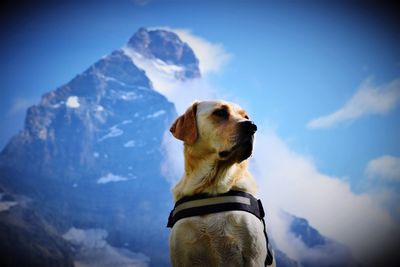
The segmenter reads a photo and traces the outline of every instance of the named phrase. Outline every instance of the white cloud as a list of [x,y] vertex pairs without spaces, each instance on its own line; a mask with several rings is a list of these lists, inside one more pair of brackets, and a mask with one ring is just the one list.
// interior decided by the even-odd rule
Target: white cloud
[[400,181],[400,158],[388,155],[385,155],[378,158],[374,159],[370,161],[369,162],[366,168],[365,173],[370,177],[378,177],[387,179],[392,180]]
[[304,247],[293,241],[293,236],[289,233],[288,222],[279,215],[279,211],[283,210],[300,217],[306,218],[310,223],[314,227],[324,235],[349,247],[355,258],[369,266],[378,260],[383,247],[387,248],[387,253],[392,253],[391,245],[399,244],[395,234],[400,234],[396,221],[372,194],[357,194],[351,191],[349,184],[337,177],[330,176],[320,173],[311,159],[293,151],[273,132],[258,134],[255,147],[255,153],[252,166],[253,172],[258,179],[261,195],[265,202],[269,216],[273,235],[278,247],[294,259],[300,260],[304,255]]
[[72,227],[62,237],[78,248],[74,256],[74,264],[78,267],[127,267],[125,266],[134,267],[145,267],[149,266],[150,260],[147,256],[141,253],[135,253],[127,249],[114,247],[109,244],[106,240],[108,234],[106,230],[102,229],[80,229]]
[[184,172],[183,144],[182,142],[174,138],[169,131],[166,131],[163,136],[162,144],[164,159],[161,165],[161,171],[163,175],[167,180],[171,186],[175,185],[181,177]]
[[111,174],[113,173],[108,173],[107,175],[100,177],[97,181],[98,184],[105,184],[111,182],[118,182],[130,180],[127,178],[119,175]]
[[314,119],[309,122],[307,126],[312,129],[323,128],[327,128],[345,121],[351,121],[366,115],[373,114],[382,114],[386,113],[395,107],[398,103],[400,99],[400,80],[394,80],[387,84],[379,86],[374,86],[369,78],[363,82],[358,90],[345,105],[333,113],[320,117]]
[[66,106],[70,108],[78,108],[80,107],[79,98],[76,96],[69,96],[66,102]]
[[202,74],[205,75],[209,73],[215,73],[220,71],[224,64],[228,62],[232,56],[224,48],[222,44],[216,43],[212,43],[200,37],[193,34],[191,30],[185,29],[178,29],[168,28],[177,34],[183,42],[186,42],[193,50],[196,56],[199,60],[199,67]]

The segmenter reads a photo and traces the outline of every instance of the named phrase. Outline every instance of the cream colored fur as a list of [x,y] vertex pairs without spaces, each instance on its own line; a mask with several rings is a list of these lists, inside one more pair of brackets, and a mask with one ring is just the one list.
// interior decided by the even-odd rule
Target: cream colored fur
[[[230,158],[221,158],[219,152],[232,149],[237,141],[238,131],[238,123],[248,120],[246,112],[237,105],[223,101],[195,102],[188,110],[185,115],[195,111],[196,141],[190,144],[184,143],[185,173],[173,190],[175,202],[185,196],[189,196],[198,193],[220,194],[233,189],[243,191],[255,195],[257,190],[255,181],[247,168],[248,160],[239,161],[235,160],[235,155]],[[170,237],[170,254],[173,267],[206,266],[204,267],[264,266],[266,255],[266,242],[263,231],[263,224],[258,218],[251,214],[243,211],[229,211],[200,216],[191,217],[179,220],[172,229]],[[229,119],[221,119],[212,113],[222,107],[226,108],[229,113]],[[183,136],[177,138],[184,140]]]

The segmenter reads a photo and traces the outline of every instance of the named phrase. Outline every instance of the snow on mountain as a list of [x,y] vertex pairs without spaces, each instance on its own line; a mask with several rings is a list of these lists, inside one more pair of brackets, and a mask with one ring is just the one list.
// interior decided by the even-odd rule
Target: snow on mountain
[[153,119],[163,115],[167,113],[166,112],[165,110],[161,110],[157,111],[153,113],[146,116],[147,119]]
[[73,244],[79,252],[78,252],[74,262],[76,267],[124,267],[128,266],[135,267],[148,267],[150,260],[147,256],[141,253],[135,253],[123,248],[117,248],[109,244],[106,240],[108,233],[105,229],[81,229],[73,227],[63,234],[63,238]]
[[180,79],[191,79],[200,77],[199,62],[191,48],[179,38],[177,34],[173,32],[164,30],[148,30],[142,27],[129,41],[126,47],[129,52],[131,48],[135,53],[127,53],[134,57],[153,59],[153,64],[158,68],[170,74],[175,73]]
[[0,212],[9,210],[12,207],[18,204],[18,202],[13,199],[9,199],[6,197],[2,197],[6,195],[4,193],[0,193]]
[[136,145],[136,141],[134,140],[130,140],[123,145],[125,147],[135,147]]
[[111,173],[107,173],[107,175],[100,177],[97,181],[98,184],[104,184],[108,183],[113,182],[127,181],[128,179],[128,178],[118,175],[113,174]]
[[109,132],[105,135],[99,138],[98,141],[99,142],[100,142],[106,139],[110,138],[117,137],[123,134],[124,132],[123,130],[119,129],[117,125],[113,125],[115,126],[110,127]]
[[80,105],[79,100],[77,96],[71,96],[69,97],[68,97],[66,102],[66,106],[70,108],[78,108]]

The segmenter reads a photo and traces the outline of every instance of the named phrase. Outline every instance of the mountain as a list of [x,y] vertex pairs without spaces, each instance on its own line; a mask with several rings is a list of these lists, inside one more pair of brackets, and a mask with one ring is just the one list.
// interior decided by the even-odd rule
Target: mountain
[[310,226],[307,220],[305,219],[293,216],[293,218],[292,222],[290,226],[291,232],[293,232],[297,238],[299,238],[306,246],[311,248],[319,246],[322,246],[327,243],[327,239],[320,234],[317,230]]
[[[64,85],[43,95],[39,104],[31,107],[27,110],[24,128],[10,140],[0,155],[0,184],[11,191],[33,199],[30,207],[56,228],[60,236],[73,229],[88,231],[96,229],[107,232],[104,242],[112,253],[126,257],[127,250],[151,259],[149,264],[153,266],[168,266],[168,231],[165,227],[166,219],[172,205],[170,186],[160,172],[160,164],[163,158],[162,143],[163,135],[177,115],[173,104],[154,89],[145,72],[136,66],[131,57],[125,53],[123,49],[119,49],[102,58],[83,72]],[[130,40],[127,46],[142,56],[166,65],[174,64],[180,67],[175,73],[181,80],[199,76],[198,61],[190,47],[181,41],[176,34],[161,30],[152,30],[140,29]],[[11,211],[21,205],[16,205],[7,211]],[[86,258],[80,252],[80,258]]]
[[289,230],[294,239],[298,240],[297,246],[303,247],[297,250],[302,251],[304,255],[298,255],[299,259],[295,260],[292,259],[278,249],[276,255],[278,266],[293,267],[355,267],[361,265],[355,261],[348,248],[341,244],[320,234],[319,231],[312,227],[306,219],[302,218],[286,213],[286,215],[290,220]]

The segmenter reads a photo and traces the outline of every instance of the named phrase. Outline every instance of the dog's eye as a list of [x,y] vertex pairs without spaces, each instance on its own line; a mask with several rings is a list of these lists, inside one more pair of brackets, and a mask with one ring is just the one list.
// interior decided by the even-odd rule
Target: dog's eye
[[218,117],[220,118],[227,119],[229,117],[229,113],[226,109],[222,108],[224,109],[218,109],[213,112],[213,115]]
[[245,119],[249,120],[249,116],[247,115],[244,116]]

